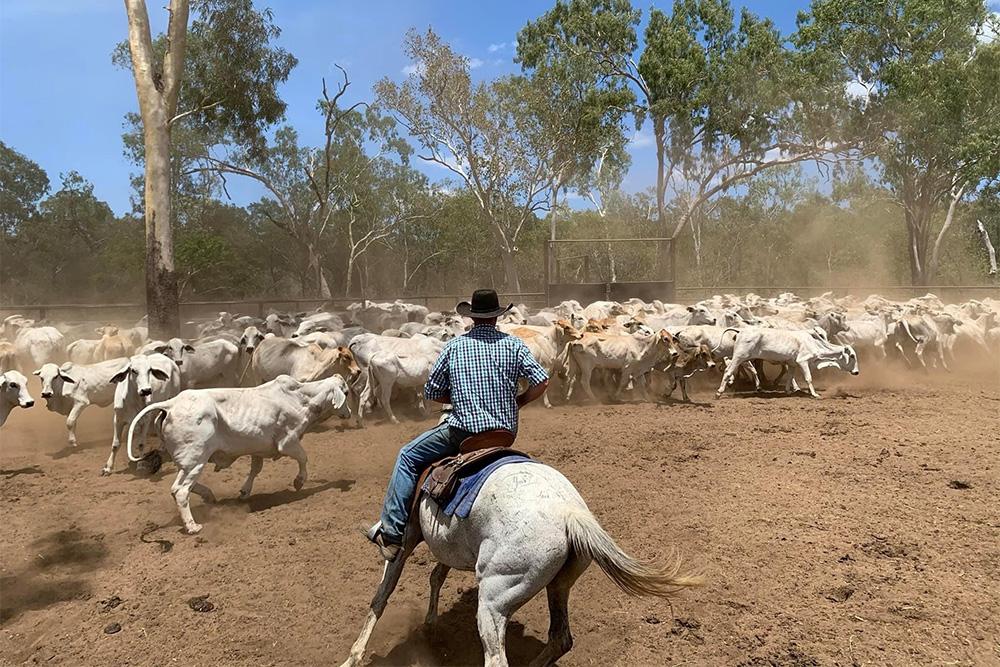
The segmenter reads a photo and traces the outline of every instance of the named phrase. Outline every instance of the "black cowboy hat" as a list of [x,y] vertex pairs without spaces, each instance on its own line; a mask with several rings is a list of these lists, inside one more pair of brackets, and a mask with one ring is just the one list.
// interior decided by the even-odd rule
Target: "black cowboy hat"
[[464,301],[457,305],[456,312],[460,315],[474,319],[490,319],[498,317],[509,311],[514,306],[513,302],[505,307],[500,306],[499,298],[496,291],[492,289],[479,289],[473,293],[471,303]]

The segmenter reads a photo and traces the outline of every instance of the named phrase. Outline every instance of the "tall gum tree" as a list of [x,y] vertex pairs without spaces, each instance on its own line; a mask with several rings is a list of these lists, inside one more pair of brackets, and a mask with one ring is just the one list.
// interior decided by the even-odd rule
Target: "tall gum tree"
[[809,57],[861,92],[855,97],[850,129],[875,161],[875,167],[902,211],[906,227],[911,282],[915,285],[932,285],[937,271],[941,247],[963,199],[1000,177],[1000,41],[997,22],[983,0],[896,0],[874,3],[858,0],[815,0],[808,13],[801,13],[794,41]]
[[[269,10],[256,11],[251,0],[169,0],[167,33],[153,40],[145,0],[125,0],[129,39],[114,52],[112,61],[133,71],[139,107],[138,118],[129,117],[130,132],[125,135],[126,154],[143,164],[143,208],[146,230],[146,294],[151,336],[175,336],[179,329],[178,284],[174,262],[173,225],[177,217],[173,208],[184,161],[199,145],[239,145],[249,152],[260,153],[265,130],[283,116],[285,107],[275,91],[278,84],[286,79],[297,61],[289,54],[271,43],[279,34]],[[177,152],[173,134],[183,126],[184,150]]]
[[[836,135],[837,123],[831,122],[844,97],[844,89],[821,77],[829,72],[808,68],[809,62],[788,48],[772,23],[743,10],[737,18],[727,0],[675,0],[669,13],[651,8],[640,51],[637,31],[643,15],[626,0],[558,0],[553,8],[520,30],[517,54],[527,69],[556,60],[591,59],[596,86],[627,85],[637,98],[633,110],[637,128],[650,119],[653,129],[657,163],[655,188],[657,217],[664,235],[678,236],[702,207],[732,188],[744,184],[764,170],[810,160],[827,160],[845,147]],[[668,195],[675,204],[667,209]]]
[[538,212],[547,210],[553,174],[552,161],[548,159],[552,143],[540,140],[538,117],[524,111],[534,105],[529,101],[532,91],[517,77],[503,78],[492,82],[476,84],[472,81],[468,59],[454,51],[431,30],[421,34],[411,29],[404,40],[404,50],[414,65],[414,72],[401,85],[386,78],[378,82],[375,89],[380,102],[424,149],[418,158],[438,165],[449,171],[472,193],[479,207],[480,216],[492,237],[503,264],[507,291],[514,293],[522,291],[516,262],[519,238],[526,224],[535,220]]
[[146,233],[146,295],[150,334],[155,337],[176,335],[180,330],[178,285],[175,272],[171,215],[170,125],[175,116],[184,63],[189,7],[189,0],[171,0],[168,6],[169,15],[166,50],[161,64],[155,63],[147,8],[144,0],[125,0],[129,29],[128,42],[144,134],[145,171],[144,206]]

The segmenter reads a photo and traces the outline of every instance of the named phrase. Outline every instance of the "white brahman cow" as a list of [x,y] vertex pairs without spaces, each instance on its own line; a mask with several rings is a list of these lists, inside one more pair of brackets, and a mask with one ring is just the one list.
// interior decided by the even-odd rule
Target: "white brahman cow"
[[264,457],[275,459],[288,456],[298,461],[298,473],[292,484],[299,491],[307,479],[307,455],[300,442],[302,435],[312,426],[323,421],[336,411],[342,419],[351,416],[346,398],[347,386],[343,378],[335,376],[305,384],[285,375],[258,387],[185,390],[172,399],[152,403],[137,414],[128,431],[128,454],[131,461],[138,461],[131,450],[136,423],[151,413],[163,413],[160,431],[161,445],[178,467],[178,474],[171,489],[186,530],[191,534],[199,532],[203,526],[195,522],[189,504],[189,495],[193,491],[208,502],[215,502],[215,497],[211,490],[197,481],[207,464],[214,463],[216,470],[227,468],[239,457],[251,456],[250,473],[240,492],[241,499],[250,495],[255,477],[262,469]]

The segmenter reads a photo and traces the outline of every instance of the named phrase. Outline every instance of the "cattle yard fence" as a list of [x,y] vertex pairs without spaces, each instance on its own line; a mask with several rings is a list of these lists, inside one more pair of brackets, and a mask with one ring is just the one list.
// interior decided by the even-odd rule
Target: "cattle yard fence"
[[[1000,298],[1000,286],[966,285],[938,285],[934,286],[673,286],[674,299],[681,303],[691,303],[720,294],[744,295],[752,292],[766,298],[789,291],[806,298],[831,292],[836,296],[852,294],[863,298],[875,294],[900,301],[932,292],[946,302],[955,302],[973,298]],[[38,304],[0,305],[0,319],[16,314],[42,321],[57,322],[92,322],[129,325],[145,315],[145,305],[141,303],[87,303],[83,304]],[[320,307],[343,311],[349,304],[362,302],[361,298],[334,297],[325,299],[307,298],[242,299],[216,301],[194,301],[181,303],[181,320],[188,321],[215,317],[221,310],[240,315],[264,316],[272,311],[287,312],[308,312]],[[432,310],[450,311],[460,301],[468,298],[467,294],[389,296],[366,300],[370,302],[390,302],[396,300],[422,305]],[[501,300],[539,308],[546,305],[547,296],[545,292],[501,294]],[[582,302],[589,301],[585,289],[576,295],[569,287],[560,298],[576,298]],[[630,295],[624,293],[613,295],[618,300],[626,300]],[[648,300],[656,297],[644,294],[639,296]]]

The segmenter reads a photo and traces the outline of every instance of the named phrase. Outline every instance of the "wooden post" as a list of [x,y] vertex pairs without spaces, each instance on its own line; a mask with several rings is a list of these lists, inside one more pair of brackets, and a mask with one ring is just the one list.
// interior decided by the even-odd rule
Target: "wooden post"
[[551,270],[552,240],[545,240],[544,277],[545,306],[550,306],[550,296]]

